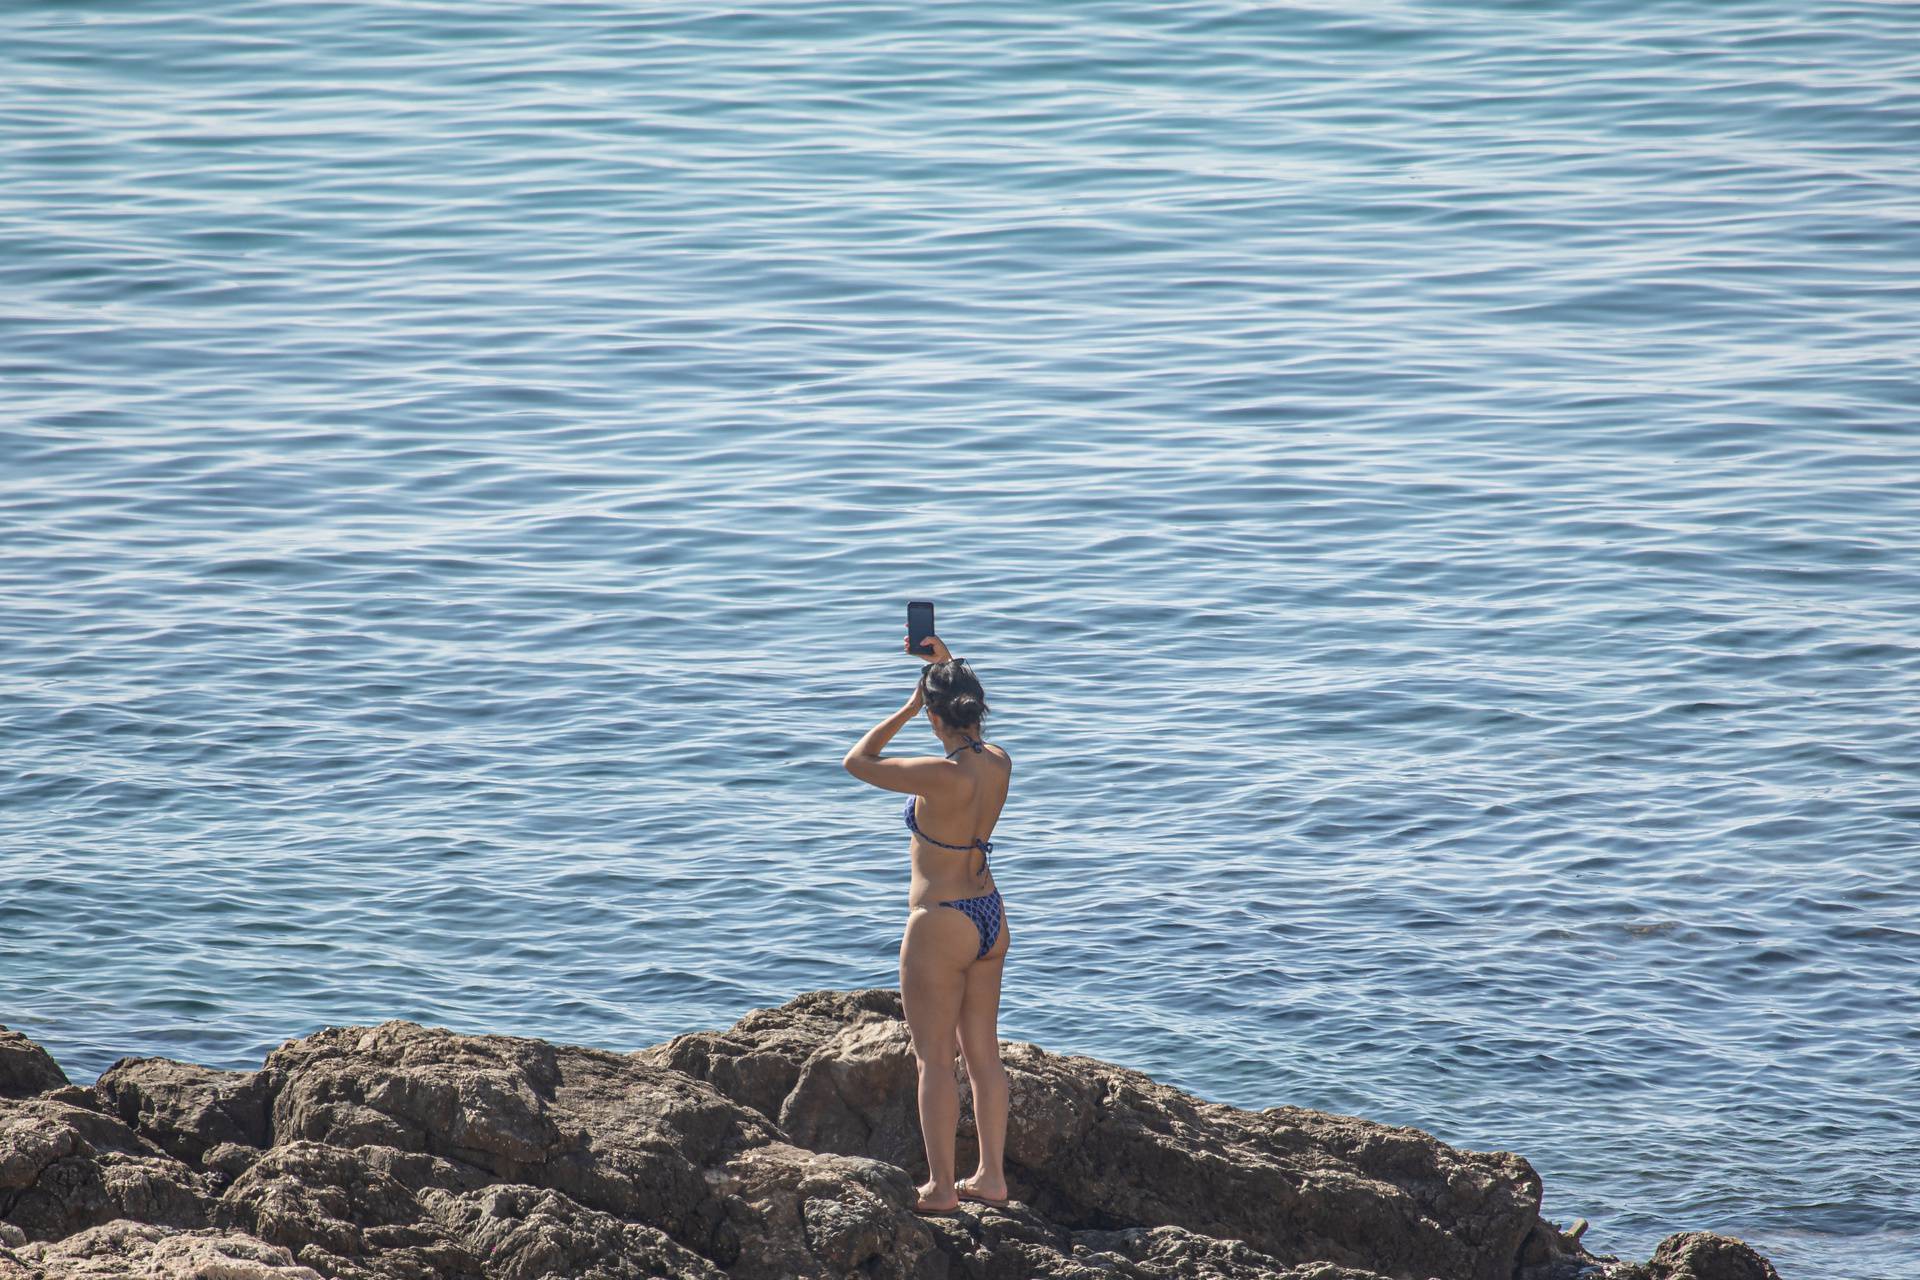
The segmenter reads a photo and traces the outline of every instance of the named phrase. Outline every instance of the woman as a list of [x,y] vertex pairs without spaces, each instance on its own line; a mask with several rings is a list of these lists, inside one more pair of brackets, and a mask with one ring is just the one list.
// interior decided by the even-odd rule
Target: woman
[[[884,789],[910,793],[905,809],[912,872],[900,964],[902,1001],[918,1066],[918,1106],[930,1177],[919,1189],[916,1212],[950,1212],[962,1198],[1003,1205],[1008,1195],[1002,1164],[1009,1090],[999,1053],[997,1017],[1003,962],[1009,943],[1004,907],[987,866],[990,833],[1006,800],[1011,769],[1008,753],[979,741],[980,718],[988,709],[980,682],[964,660],[953,658],[938,637],[928,637],[931,648],[914,694],[902,709],[867,733],[842,762],[855,777]],[[972,1088],[979,1148],[978,1169],[956,1184],[953,1170],[959,1098],[953,1067],[957,1039]],[[878,752],[923,706],[932,731],[947,750],[939,757],[882,758]]]

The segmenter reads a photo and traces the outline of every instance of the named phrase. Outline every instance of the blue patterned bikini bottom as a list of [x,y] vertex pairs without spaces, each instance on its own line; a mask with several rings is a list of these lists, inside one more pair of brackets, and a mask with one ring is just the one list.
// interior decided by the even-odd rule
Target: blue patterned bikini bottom
[[961,910],[973,920],[982,940],[976,959],[983,957],[991,950],[998,938],[1002,919],[1002,898],[996,889],[984,895],[954,900],[941,901],[938,905],[951,907]]

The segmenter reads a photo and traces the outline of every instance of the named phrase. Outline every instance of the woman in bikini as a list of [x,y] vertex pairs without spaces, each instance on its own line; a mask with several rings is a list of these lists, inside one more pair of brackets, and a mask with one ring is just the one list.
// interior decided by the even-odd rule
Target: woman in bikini
[[[961,1198],[1004,1205],[1008,1192],[1002,1164],[1008,1107],[1008,1080],[999,1056],[997,1017],[1003,962],[1010,941],[1003,904],[987,866],[991,833],[1007,797],[1012,760],[1004,750],[980,741],[980,718],[988,709],[981,684],[964,659],[954,659],[937,637],[928,637],[932,652],[908,703],[861,738],[842,763],[855,777],[884,789],[909,793],[905,808],[911,864],[908,917],[899,957],[902,1001],[918,1066],[918,1107],[930,1178],[919,1187],[918,1213],[953,1211]],[[959,1099],[953,1068],[957,1041],[972,1089],[978,1137],[978,1168],[968,1179],[955,1183],[954,1168]],[[922,707],[945,755],[881,758],[880,750]]]

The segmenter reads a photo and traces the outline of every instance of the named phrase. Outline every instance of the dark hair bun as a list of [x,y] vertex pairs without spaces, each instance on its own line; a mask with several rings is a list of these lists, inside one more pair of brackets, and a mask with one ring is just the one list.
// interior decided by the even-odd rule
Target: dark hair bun
[[923,673],[924,696],[927,703],[942,720],[958,729],[974,727],[990,708],[986,704],[984,691],[976,675],[963,659],[956,658],[944,663],[930,664]]

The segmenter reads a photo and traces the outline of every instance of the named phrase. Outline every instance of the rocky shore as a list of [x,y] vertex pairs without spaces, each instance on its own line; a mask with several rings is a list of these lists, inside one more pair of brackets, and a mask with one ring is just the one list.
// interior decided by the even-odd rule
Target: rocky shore
[[[925,1170],[915,1109],[915,1068],[896,990],[814,991],[736,1022],[626,1054],[502,1034],[468,1035],[406,1021],[326,1029],[279,1045],[257,1071],[222,1071],[157,1057],[119,1059],[90,1087],[74,1086],[40,1046],[0,1027],[0,1280],[141,1276],[162,1280],[472,1280],[840,1277],[962,1280],[1779,1280],[1771,1264],[1738,1240],[1704,1231],[1670,1235],[1644,1263],[1594,1255],[1540,1213],[1541,1179],[1519,1154],[1455,1150],[1419,1130],[1286,1106],[1251,1112],[1202,1100],[1115,1064],[1004,1041],[1012,1098],[1006,1162],[1013,1202],[924,1216],[911,1210]],[[958,1061],[962,1103],[959,1170],[972,1168],[971,1096]]]

